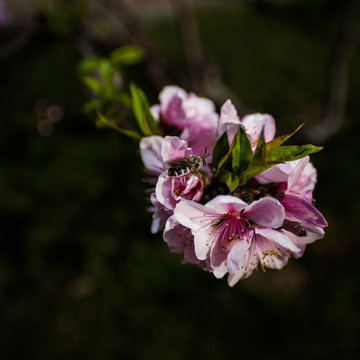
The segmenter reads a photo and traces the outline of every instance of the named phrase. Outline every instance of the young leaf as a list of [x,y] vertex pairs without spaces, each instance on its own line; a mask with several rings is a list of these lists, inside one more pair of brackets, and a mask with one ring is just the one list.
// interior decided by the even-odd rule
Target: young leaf
[[229,150],[229,146],[227,134],[225,131],[219,138],[216,142],[213,147],[212,160],[211,166],[214,168],[217,168],[220,161],[228,152]]
[[304,125],[304,123],[303,123],[295,129],[295,131],[290,134],[286,135],[280,136],[267,143],[266,146],[267,150],[271,150],[271,149],[279,147],[281,145],[287,140],[300,130]]
[[249,140],[243,128],[240,125],[232,144],[232,164],[233,172],[239,177],[247,169],[251,162],[253,158],[253,154]]
[[95,77],[91,76],[83,76],[82,79],[83,83],[95,94],[99,96],[102,90],[102,85]]
[[268,166],[265,162],[266,144],[264,138],[264,130],[262,130],[259,137],[255,151],[255,152],[251,160],[252,160],[250,164],[247,168],[241,175],[240,181],[239,182],[240,184],[244,184],[250,179],[254,176],[265,170]]
[[251,164],[244,174],[242,176],[239,182],[239,185],[243,185],[247,183],[250,179],[268,169],[275,165],[276,164],[265,165],[261,165]]
[[145,136],[149,136],[155,134],[151,131],[151,127],[148,123],[149,115],[146,115],[146,111],[150,109],[149,108],[148,102],[146,97],[142,90],[132,83],[130,86],[131,95],[132,99],[132,106],[134,114],[138,124],[141,131]]
[[149,107],[148,107],[145,112],[145,119],[152,134],[157,134],[158,128],[158,124],[152,114]]
[[109,84],[113,85],[113,78],[114,72],[115,70],[111,64],[108,60],[104,58],[99,62],[98,70],[102,79],[103,79],[104,83],[105,84]]
[[264,137],[264,128],[260,134],[257,144],[254,155],[253,160],[251,164],[253,166],[264,166],[266,165],[265,160],[266,149],[266,145]]
[[277,164],[282,162],[296,160],[302,158],[306,156],[320,151],[323,148],[312,145],[308,144],[309,145],[297,146],[283,146],[272,149],[266,152],[265,160],[267,164]]
[[78,66],[78,70],[83,73],[91,73],[97,70],[101,60],[101,58],[94,56],[87,58],[81,62]]
[[235,174],[232,175],[231,183],[231,187],[230,192],[232,192],[238,187],[239,183],[239,176]]
[[137,63],[141,61],[145,58],[145,54],[144,50],[138,47],[132,46],[125,46],[117,49],[113,51],[110,55],[110,61],[114,64],[123,66],[136,64]]
[[114,97],[114,101],[115,101],[122,104],[123,105],[129,108],[131,108],[132,104],[131,98],[128,93],[124,92],[118,92]]
[[228,187],[230,192],[232,191],[232,179],[231,172],[228,170],[224,170],[221,175],[220,179],[225,182]]
[[231,156],[232,148],[230,148],[226,154],[221,158],[217,166],[216,173],[215,171],[215,176],[219,176],[225,169],[229,168],[229,170],[233,170],[231,168]]
[[134,131],[133,130],[120,128],[116,123],[106,117],[98,111],[97,112],[98,118],[100,123],[117,131],[136,140],[140,140],[142,136],[138,133]]
[[95,110],[99,110],[101,109],[103,105],[103,101],[99,99],[92,99],[84,105],[84,111],[89,113],[90,112]]

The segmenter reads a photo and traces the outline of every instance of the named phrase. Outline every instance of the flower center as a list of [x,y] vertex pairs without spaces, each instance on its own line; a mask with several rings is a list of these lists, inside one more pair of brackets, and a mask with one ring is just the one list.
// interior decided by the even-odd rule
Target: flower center
[[187,199],[197,201],[201,198],[204,185],[203,180],[199,177],[193,174],[187,174],[187,175],[177,178],[172,179],[172,191],[175,199],[178,200],[183,199]]
[[214,223],[215,229],[214,234],[216,238],[215,240],[217,244],[217,246],[221,246],[223,250],[227,250],[231,244],[234,240],[251,242],[252,233],[248,219],[240,212],[232,211],[223,215],[223,216]]

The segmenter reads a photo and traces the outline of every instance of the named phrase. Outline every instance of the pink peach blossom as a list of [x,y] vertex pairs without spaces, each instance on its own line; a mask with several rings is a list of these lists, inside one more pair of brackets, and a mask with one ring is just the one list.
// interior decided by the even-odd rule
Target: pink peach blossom
[[193,154],[186,141],[182,140],[177,137],[167,136],[163,138],[159,136],[144,137],[140,142],[140,146],[141,156],[145,167],[148,173],[152,176],[149,182],[155,186],[154,192],[151,193],[150,199],[154,207],[153,221],[151,229],[153,233],[157,232],[162,230],[169,216],[171,216],[176,205],[181,199],[188,199],[196,201],[200,201],[204,187],[204,182],[202,178],[191,173],[178,178],[169,177],[167,174],[168,169],[166,163],[177,159],[186,158]]
[[[166,86],[161,92],[159,96],[160,104],[151,107],[151,111],[156,120],[163,123],[165,127],[174,127],[178,129],[180,138],[187,141],[189,147],[191,147],[194,154],[200,155],[204,153],[205,149],[211,150],[217,139],[218,115],[215,110],[215,104],[210,100],[205,98],[199,97],[193,93],[188,93],[182,88],[175,86]],[[209,159],[211,162],[211,153]]]
[[264,131],[264,138],[265,142],[271,141],[275,135],[275,123],[274,118],[270,115],[257,113],[244,116],[241,121],[234,106],[230,100],[227,100],[222,107],[220,113],[218,135],[220,135],[227,131],[229,144],[231,144],[234,138],[239,126],[242,126],[247,134],[253,151],[255,151],[261,132]]
[[280,228],[285,218],[285,212],[283,207],[276,199],[268,197],[255,201],[249,205],[240,199],[230,195],[219,195],[204,206],[193,201],[181,200],[177,205],[174,211],[174,216],[179,223],[191,230],[194,237],[195,255],[200,260],[210,259],[210,265],[216,277],[222,277],[229,271],[229,285],[234,285],[238,280],[248,277],[259,264],[263,267],[280,268],[286,264],[290,255],[301,250],[289,238]]
[[201,260],[198,259],[195,253],[194,246],[194,237],[190,229],[181,225],[176,219],[173,215],[169,217],[166,223],[164,231],[164,241],[168,244],[170,251],[177,253],[183,253],[185,262],[196,264],[205,270],[211,271],[209,264],[209,259]]
[[191,127],[195,125],[207,128],[217,128],[218,116],[215,111],[215,106],[213,102],[206,98],[199,97],[193,93],[188,93],[183,89],[177,86],[166,86],[161,92],[159,96],[160,104],[152,108],[152,112],[155,117],[159,117],[163,120],[165,124],[173,126],[181,130]]

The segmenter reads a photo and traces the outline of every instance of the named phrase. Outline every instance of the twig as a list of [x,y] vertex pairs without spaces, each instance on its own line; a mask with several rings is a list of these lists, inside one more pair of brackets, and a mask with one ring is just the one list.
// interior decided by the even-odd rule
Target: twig
[[194,11],[191,0],[172,0],[173,9],[178,20],[183,46],[185,57],[189,70],[190,82],[195,91],[209,97],[218,105],[222,105],[226,99],[231,98],[233,102],[238,110],[239,114],[244,114],[248,112],[249,108],[242,103],[236,95],[229,90],[222,80],[221,73],[216,63],[207,59],[204,55],[202,48]]
[[133,41],[143,48],[147,53],[147,57],[146,66],[149,77],[159,91],[164,85],[169,83],[170,81],[164,69],[164,63],[160,52],[157,48],[152,38],[146,29],[142,21],[132,9],[126,5],[124,1],[120,0],[115,1],[106,0],[102,1],[107,12],[112,12],[118,14],[120,20],[123,26]]

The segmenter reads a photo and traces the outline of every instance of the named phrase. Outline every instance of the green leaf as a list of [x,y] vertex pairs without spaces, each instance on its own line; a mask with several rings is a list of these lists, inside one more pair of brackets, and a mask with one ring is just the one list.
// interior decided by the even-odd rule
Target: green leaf
[[264,137],[264,130],[262,130],[259,137],[251,165],[260,167],[261,166],[265,166],[266,164],[265,162],[266,148],[267,150],[266,145]]
[[91,100],[84,105],[84,111],[89,113],[90,112],[92,111],[101,109],[103,105],[103,101],[99,99],[94,99],[92,100]]
[[232,176],[231,183],[231,187],[230,192],[232,192],[237,188],[239,184],[239,180],[240,180],[238,175],[234,174]]
[[243,128],[240,126],[234,138],[232,145],[232,166],[234,173],[239,177],[249,166],[253,158],[253,154],[249,140]]
[[283,146],[272,149],[266,152],[265,160],[267,164],[277,164],[282,162],[296,160],[302,158],[306,156],[320,151],[324,147],[320,147],[308,144],[309,145],[297,146]]
[[132,106],[134,114],[138,124],[141,131],[145,136],[149,136],[153,135],[157,133],[158,124],[157,123],[151,114],[147,98],[143,91],[134,84],[132,83],[130,86],[131,95],[132,99]]
[[81,62],[80,63],[78,66],[78,70],[83,73],[88,73],[95,72],[97,69],[101,61],[101,58],[95,56],[87,58]]
[[230,192],[232,191],[232,179],[231,172],[228,170],[224,170],[221,175],[220,179],[225,182],[228,187]]
[[138,47],[132,46],[124,46],[113,51],[110,55],[110,61],[115,64],[124,66],[131,65],[135,64],[141,61],[145,58],[145,51],[142,49]]
[[230,192],[232,192],[238,187],[239,183],[239,177],[231,172],[230,170],[226,169],[223,171],[222,171],[220,179],[228,186]]
[[229,168],[231,171],[231,158],[232,148],[230,148],[228,152],[223,157],[219,162],[217,168],[216,173],[215,171],[215,176],[217,176],[226,169]]
[[216,142],[213,147],[212,157],[212,161],[211,165],[213,168],[217,168],[220,161],[229,151],[229,146],[227,134],[225,131],[219,138]]
[[142,137],[140,134],[134,131],[133,130],[120,128],[115,122],[109,119],[102,114],[98,111],[97,110],[98,120],[99,118],[99,123],[111,128],[119,132],[136,140],[140,140]]
[[118,92],[114,97],[114,101],[120,103],[125,106],[129,108],[131,108],[132,104],[132,102],[131,98],[129,94],[125,92]]
[[[215,176],[219,176],[225,169],[229,170],[232,172],[233,171],[232,166],[232,159],[233,151],[236,146],[238,142],[236,140],[236,136],[235,136],[230,148],[228,150],[225,154],[220,160],[217,165],[217,170],[216,168]],[[227,136],[227,132],[226,132],[221,136],[225,136],[228,142]],[[226,149],[226,146],[223,148]],[[239,129],[238,132],[240,131]]]
[[280,136],[267,143],[266,146],[267,150],[271,150],[271,149],[279,147],[281,145],[287,140],[300,130],[304,125],[304,123],[303,123],[295,129],[295,131],[290,134],[286,135]]
[[98,70],[102,79],[103,79],[104,83],[108,85],[113,85],[113,77],[115,70],[111,64],[107,59],[101,59],[100,64],[99,62]]
[[100,94],[102,90],[102,85],[95,77],[91,76],[84,76],[83,75],[82,80],[84,83],[94,94],[99,95],[101,95]]
[[149,129],[152,134],[156,134],[158,129],[158,124],[154,118],[151,112],[149,107],[147,107],[144,114],[145,120],[144,118],[144,123],[145,123],[147,128],[149,128]]
[[241,175],[239,183],[241,185],[245,184],[246,182],[263,171],[270,167],[266,164],[265,160],[266,148],[266,144],[264,138],[264,131],[262,130],[258,140],[256,149],[251,162],[250,164],[247,168]]

